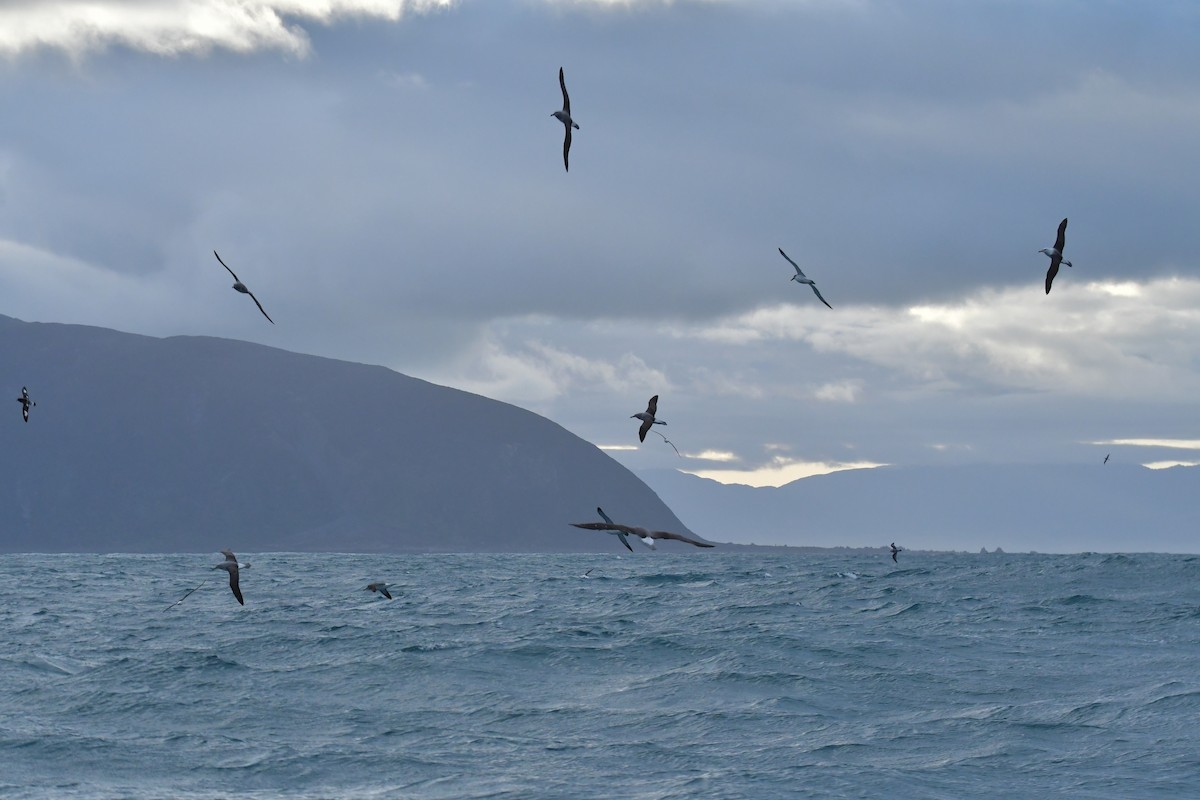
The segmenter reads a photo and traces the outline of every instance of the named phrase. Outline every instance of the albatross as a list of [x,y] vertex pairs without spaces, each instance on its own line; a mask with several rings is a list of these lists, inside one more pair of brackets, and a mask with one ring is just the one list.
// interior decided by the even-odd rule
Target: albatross
[[1064,218],[1058,226],[1055,245],[1051,248],[1044,248],[1038,251],[1048,256],[1051,261],[1045,280],[1045,293],[1049,294],[1052,283],[1060,268],[1060,263],[1072,268],[1072,262],[1063,259],[1063,251],[1065,244],[1065,235],[1068,219]]
[[239,604],[244,605],[244,600],[239,587],[239,563],[233,553],[228,550],[220,551],[226,555],[226,560],[220,564],[215,565],[212,569],[221,569],[227,571],[229,575],[229,584],[232,592]]
[[639,441],[644,442],[646,434],[654,424],[664,425],[668,423],[656,418],[657,403],[659,395],[655,395],[648,400],[647,410],[633,415],[629,418],[635,418],[641,420],[642,424],[639,429]]
[[367,585],[365,589],[373,592],[377,592],[390,600],[394,598],[388,591],[389,584],[381,582],[376,582]]
[[564,170],[569,171],[568,155],[572,139],[572,128],[579,129],[579,125],[572,120],[569,95],[565,83],[563,68],[560,66],[559,81],[563,98],[563,110],[553,112],[552,116],[564,124],[565,132],[563,147]]
[[29,415],[30,406],[36,406],[36,402],[32,401],[30,398],[27,388],[22,386],[21,395],[16,399],[22,406],[22,414],[24,422],[28,423]]
[[[633,549],[629,543],[627,537],[631,532],[623,530],[599,507],[596,508],[597,512],[608,525],[613,527],[609,528],[608,532],[617,536],[625,547],[632,553]],[[639,537],[639,539],[648,549],[657,550],[652,538],[647,537],[645,538]]]
[[897,556],[898,552],[900,552],[904,549],[896,546],[894,542],[890,546],[891,552],[891,556],[894,562],[898,563]]
[[799,283],[809,285],[812,290],[821,302],[831,309],[833,308],[823,297],[817,288],[814,281],[806,276],[798,265],[779,248],[781,255],[794,267],[796,274],[790,278]]
[[255,296],[240,280],[236,274],[225,264],[214,249],[214,255],[221,264],[234,278],[235,282],[232,288],[241,293],[249,295],[265,318],[274,325],[273,321],[269,316]]
[[639,526],[631,526],[613,522],[598,509],[605,518],[606,522],[570,523],[572,526],[583,529],[616,532],[621,538],[626,547],[633,551],[622,534],[636,536],[653,549],[656,549],[653,541],[661,539],[670,539],[682,541],[698,547],[711,548],[715,545],[691,538],[681,534],[667,531],[652,531]]

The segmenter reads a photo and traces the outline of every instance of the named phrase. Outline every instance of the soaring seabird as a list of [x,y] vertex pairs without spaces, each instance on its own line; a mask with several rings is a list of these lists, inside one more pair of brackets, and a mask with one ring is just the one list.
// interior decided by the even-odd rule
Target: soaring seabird
[[639,429],[639,440],[643,442],[646,434],[654,424],[666,425],[666,422],[656,418],[656,413],[658,398],[658,394],[649,399],[646,411],[635,414],[630,417],[642,420],[642,424]]
[[220,551],[222,555],[224,555],[226,561],[231,561],[236,562],[239,568],[249,568],[253,565],[247,562],[239,562],[234,553],[229,549],[224,549]]
[[[660,539],[672,539],[682,541],[699,547],[710,548],[715,546],[680,534],[666,531],[651,531],[639,526],[630,526],[613,522],[600,512],[607,522],[571,523],[572,526],[584,529],[608,531],[635,536],[650,544],[646,545],[653,547],[653,541]],[[622,540],[626,547],[632,550],[625,538],[621,536]]]
[[[621,529],[613,521],[600,507],[597,507],[597,512],[609,526],[613,526],[607,530],[617,536],[625,547],[632,552],[633,550],[627,539],[629,532]],[[653,538],[644,537],[639,540],[650,549],[656,549]]]
[[799,283],[809,285],[812,290],[815,294],[828,308],[833,309],[823,297],[817,288],[814,281],[805,276],[800,267],[779,248],[781,255],[794,267],[796,274],[790,278]]
[[240,604],[244,605],[244,600],[239,587],[238,576],[239,578],[239,565],[237,560],[230,551],[226,550],[222,551],[227,557],[223,563],[214,566],[212,569],[222,569],[228,572],[229,576],[229,584],[232,592]]
[[890,546],[891,550],[891,556],[894,562],[898,563],[897,557],[897,553],[903,550],[903,548],[898,548],[893,541]]
[[377,592],[381,594],[389,600],[393,599],[391,594],[387,590],[389,585],[381,582],[376,582],[367,585],[365,589],[373,592]]
[[227,269],[234,278],[235,282],[232,288],[241,293],[249,295],[254,301],[262,314],[273,324],[273,322],[253,293],[242,283],[238,277],[220,258],[219,254],[214,249],[214,254],[219,262]]
[[572,139],[572,128],[579,129],[579,125],[572,120],[570,108],[570,101],[566,86],[562,67],[560,67],[559,80],[563,98],[563,110],[553,112],[552,116],[564,124],[565,132],[563,147],[564,170],[569,171],[568,155]]
[[1072,262],[1063,259],[1063,251],[1065,244],[1065,235],[1068,219],[1064,218],[1058,227],[1056,241],[1053,248],[1044,248],[1038,251],[1046,255],[1052,260],[1045,280],[1045,290],[1047,294],[1050,292],[1052,283],[1059,270],[1060,263],[1072,268]]
[[22,386],[21,395],[16,399],[22,406],[22,413],[23,419],[27,424],[29,417],[29,411],[31,406],[36,406],[36,402],[32,401],[29,396],[27,388]]
[[1102,463],[1105,464],[1107,463],[1111,454],[1106,454],[1106,455]]

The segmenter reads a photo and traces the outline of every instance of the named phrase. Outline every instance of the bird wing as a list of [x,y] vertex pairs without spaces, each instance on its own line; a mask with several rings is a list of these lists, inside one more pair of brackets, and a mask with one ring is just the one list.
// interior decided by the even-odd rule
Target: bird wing
[[23,386],[21,392],[22,398],[20,399],[25,399],[29,397],[27,389],[28,388]]
[[612,519],[602,511],[601,507],[597,507],[597,513],[603,518],[606,523],[610,524],[614,524]]
[[655,394],[648,402],[647,408],[647,412],[652,416],[656,415],[657,409],[657,405],[659,396]]
[[265,311],[262,306],[253,293],[247,290],[247,294],[253,299],[260,311],[268,320],[270,322],[274,325],[273,321]]
[[700,547],[711,548],[715,545],[691,538],[681,534],[667,531],[654,531],[647,534],[653,539],[672,539],[682,541]]
[[651,427],[653,423],[652,419],[645,419],[642,423],[639,429],[639,441],[644,442],[645,436],[647,432]]
[[572,526],[584,529],[593,530],[610,531],[615,532],[625,547],[632,552],[633,550],[628,541],[625,535],[634,533],[632,529],[627,526],[611,522],[605,515],[606,522],[576,523],[571,523]]
[[614,531],[619,531],[628,534],[637,535],[637,532],[629,526],[618,523],[608,522],[589,522],[585,523],[569,523],[575,527],[591,530]]
[[804,278],[806,277],[800,267],[791,259],[786,254],[781,248],[778,248],[781,254],[794,268],[799,277]]
[[572,139],[571,127],[569,124],[565,126],[565,131],[563,147],[564,169],[569,172],[569,151]]
[[225,556],[227,561],[232,561],[236,563],[237,559],[234,553],[229,549],[224,549],[219,552]]
[[1067,218],[1064,218],[1058,227],[1056,240],[1054,248],[1060,253],[1063,253],[1065,244],[1065,232],[1068,222]]
[[230,273],[234,277],[235,281],[240,282],[240,279],[236,275],[220,258],[219,254],[214,250],[214,255],[217,259]]
[[832,310],[832,307],[823,297],[819,291],[814,283],[809,284],[811,288],[818,298],[828,307]]
[[389,600],[393,599],[391,594],[390,594],[385,586],[379,587],[379,592]]
[[[568,92],[565,83],[563,68],[560,66],[559,79],[563,97],[563,110],[569,118],[570,115],[570,102]],[[569,129],[567,135],[569,144],[570,133]]]
[[228,567],[229,577],[229,585],[234,595],[240,604],[244,605],[244,600],[239,587],[239,573],[235,562]]
[[1050,292],[1052,283],[1059,270],[1061,258],[1060,256],[1051,256],[1051,264],[1046,275],[1045,284],[1045,291],[1047,295]]

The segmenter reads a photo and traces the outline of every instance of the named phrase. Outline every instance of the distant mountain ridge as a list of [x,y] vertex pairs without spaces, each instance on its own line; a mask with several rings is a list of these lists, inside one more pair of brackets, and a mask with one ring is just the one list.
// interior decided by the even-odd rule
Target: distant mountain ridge
[[777,488],[726,485],[673,470],[654,470],[639,473],[697,534],[710,539],[741,543],[855,547],[885,545],[893,541],[903,547],[936,550],[990,550],[1056,552],[1200,552],[1200,466],[1152,470],[1135,464],[1097,464],[912,466],[849,470],[801,479]]
[[[476,395],[436,385],[383,368],[294,353],[255,344],[208,337],[154,338],[87,326],[24,322],[0,315],[0,375],[9,398],[7,416],[0,415],[0,551],[93,551],[156,552],[233,550],[550,552],[612,550],[616,538],[572,529],[568,523],[596,519],[596,505],[636,524],[690,532],[664,503],[634,475],[596,447],[532,412]],[[15,398],[24,384],[37,404],[24,424]]]

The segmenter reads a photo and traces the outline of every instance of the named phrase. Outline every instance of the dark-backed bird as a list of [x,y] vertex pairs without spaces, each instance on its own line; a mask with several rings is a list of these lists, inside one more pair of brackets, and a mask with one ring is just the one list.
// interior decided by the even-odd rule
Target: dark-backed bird
[[[645,542],[649,540],[651,549],[656,549],[653,544],[654,540],[665,539],[671,539],[685,542],[699,547],[708,548],[714,547],[714,545],[691,538],[681,534],[665,531],[652,531],[639,526],[630,526],[610,521],[605,522],[571,523],[572,526],[583,529],[616,532],[638,537]],[[622,536],[622,540],[628,548],[628,543]]]
[[1046,255],[1052,260],[1045,279],[1045,293],[1050,293],[1052,283],[1059,270],[1060,263],[1072,268],[1072,263],[1062,258],[1065,245],[1065,235],[1068,219],[1064,218],[1058,226],[1055,245],[1051,248],[1044,248],[1038,251]]
[[265,318],[273,324],[273,320],[269,316],[261,304],[250,290],[243,284],[235,273],[220,258],[219,254],[214,249],[214,254],[223,267],[225,267],[234,278],[235,282],[232,288],[241,293],[249,295]]
[[564,124],[565,132],[563,147],[563,157],[565,170],[569,172],[569,151],[572,140],[572,128],[577,129],[581,127],[571,118],[570,100],[566,86],[563,70],[560,66],[559,81],[563,98],[563,110],[553,112],[552,116]]
[[36,402],[32,401],[30,398],[27,388],[22,386],[21,395],[16,399],[22,406],[22,413],[23,419],[27,424],[29,417],[29,411],[32,406],[36,406]]
[[1102,463],[1105,464],[1107,463],[1111,454],[1106,454],[1106,455]]
[[377,582],[366,585],[365,589],[373,592],[377,592],[381,594],[389,600],[393,599],[392,596],[388,591],[389,584],[380,582]]
[[[627,539],[629,532],[621,529],[614,522],[599,506],[596,511],[609,526],[614,526],[607,531],[618,537],[624,546],[632,552],[633,550]],[[641,542],[650,549],[656,549],[653,539],[649,538],[640,538]]]
[[890,546],[891,550],[891,556],[894,562],[898,563],[897,556],[898,552],[902,551],[904,548],[898,548],[893,541]]
[[656,418],[657,403],[659,395],[655,395],[648,400],[647,410],[633,415],[629,418],[635,418],[641,420],[642,424],[639,429],[639,441],[644,442],[646,434],[654,424],[664,425],[667,423]]
[[239,565],[237,560],[230,551],[225,549],[226,559],[223,563],[215,565],[212,569],[221,569],[227,571],[229,575],[229,583],[231,591],[239,603],[244,605],[244,600],[239,585]]
[[833,308],[823,297],[817,288],[814,281],[806,276],[798,265],[779,248],[781,254],[793,267],[796,273],[791,279],[799,283],[809,285],[812,290],[821,302],[831,309]]

